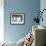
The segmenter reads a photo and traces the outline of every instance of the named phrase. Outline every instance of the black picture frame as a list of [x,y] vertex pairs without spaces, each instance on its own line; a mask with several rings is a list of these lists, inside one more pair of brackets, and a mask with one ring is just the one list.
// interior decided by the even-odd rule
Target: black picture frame
[[25,14],[23,13],[10,13],[10,24],[15,25],[21,25],[25,23]]

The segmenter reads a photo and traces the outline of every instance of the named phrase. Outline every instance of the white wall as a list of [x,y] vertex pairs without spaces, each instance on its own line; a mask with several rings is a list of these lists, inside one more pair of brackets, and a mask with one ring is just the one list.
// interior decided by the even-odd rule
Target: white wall
[[0,42],[4,41],[4,7],[3,9],[4,5],[4,1],[2,0],[0,0]]

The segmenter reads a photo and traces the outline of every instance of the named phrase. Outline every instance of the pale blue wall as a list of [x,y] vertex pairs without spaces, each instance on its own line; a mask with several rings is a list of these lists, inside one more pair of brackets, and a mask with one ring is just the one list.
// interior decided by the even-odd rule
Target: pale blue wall
[[[43,23],[41,20],[40,25],[41,25],[46,27],[46,10],[43,12],[42,18],[43,16]],[[41,10],[46,9],[46,4],[46,0],[41,0],[40,3],[40,10],[43,11]]]
[[[12,41],[17,41],[21,38],[25,36],[25,34],[27,34],[30,30],[31,32],[32,26],[33,23],[34,25],[33,20],[35,16],[36,18],[36,14],[35,13],[40,10],[37,9],[40,9],[40,0],[4,0],[4,22],[5,30],[4,28],[5,32],[5,35],[4,33],[5,37],[5,40]],[[11,25],[10,22],[10,13],[12,12],[20,12],[25,13],[25,24],[23,25]]]

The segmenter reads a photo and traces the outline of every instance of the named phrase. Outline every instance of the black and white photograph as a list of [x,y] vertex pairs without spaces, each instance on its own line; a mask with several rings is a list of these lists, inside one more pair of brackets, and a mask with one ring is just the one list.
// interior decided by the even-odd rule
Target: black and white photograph
[[24,13],[11,13],[10,16],[11,14],[10,19],[10,23],[13,24],[24,24]]

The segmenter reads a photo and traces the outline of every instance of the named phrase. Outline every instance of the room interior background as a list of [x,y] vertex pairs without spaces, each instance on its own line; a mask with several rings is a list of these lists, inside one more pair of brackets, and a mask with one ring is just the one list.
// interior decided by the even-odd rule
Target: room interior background
[[[0,24],[0,31],[1,29],[0,33],[1,31],[0,35],[2,35],[2,37],[0,36],[1,37],[0,42],[1,40],[4,41],[4,40],[7,41],[5,40],[10,41],[17,41],[21,38],[25,36],[29,31],[32,31],[32,25],[33,25],[37,24],[32,20],[37,16],[36,12],[40,12],[38,11],[41,10],[46,9],[45,3],[46,5],[46,0],[12,0],[14,1],[8,0],[2,0],[0,3],[0,13],[1,17],[0,15],[1,19]],[[25,24],[23,25],[11,25],[10,22],[10,13],[24,13],[25,15]],[[46,26],[46,19],[45,21],[46,16],[43,16],[44,21],[42,22],[41,20],[39,24],[42,25]],[[46,15],[45,12],[46,14],[46,10],[43,15]],[[3,19],[2,20],[2,18],[3,18]]]

